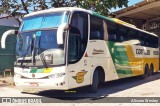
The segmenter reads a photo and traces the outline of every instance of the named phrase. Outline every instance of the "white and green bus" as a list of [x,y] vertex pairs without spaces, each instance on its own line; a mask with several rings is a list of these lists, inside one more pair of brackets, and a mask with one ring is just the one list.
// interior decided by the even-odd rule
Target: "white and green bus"
[[52,89],[59,90],[66,90],[80,87],[90,85],[91,87],[91,91],[96,92],[100,83],[103,82],[129,77],[141,75],[145,76],[149,76],[153,73],[158,71],[159,66],[158,59],[159,61],[158,39],[157,35],[141,30],[132,25],[130,25],[117,19],[108,18],[100,15],[94,12],[79,8],[73,7],[66,7],[64,8],[54,8],[46,10],[31,13],[25,16],[19,30],[20,31],[10,30],[4,33],[1,40],[1,44],[2,48],[5,48],[5,41],[8,35],[17,34],[16,59],[14,69],[14,82],[17,87],[32,88]]

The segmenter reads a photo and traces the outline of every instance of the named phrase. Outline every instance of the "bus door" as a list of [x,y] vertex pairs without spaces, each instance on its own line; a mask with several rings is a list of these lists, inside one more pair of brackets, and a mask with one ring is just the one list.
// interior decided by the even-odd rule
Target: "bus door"
[[89,73],[90,67],[90,58],[88,56],[86,51],[88,38],[88,14],[87,14],[83,12],[74,12],[72,16],[71,21],[68,42],[68,70],[69,84],[69,88],[73,88],[82,86],[86,85],[90,83],[90,71]]

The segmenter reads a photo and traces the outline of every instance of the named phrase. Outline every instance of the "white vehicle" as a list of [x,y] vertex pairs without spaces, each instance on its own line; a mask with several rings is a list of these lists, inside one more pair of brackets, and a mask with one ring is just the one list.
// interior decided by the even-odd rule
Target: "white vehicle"
[[65,90],[89,85],[91,86],[91,91],[96,92],[98,88],[99,83],[118,79],[140,75],[148,76],[157,71],[159,66],[158,61],[159,56],[158,45],[158,37],[154,34],[141,30],[133,26],[119,20],[105,17],[93,12],[83,9],[72,7],[68,7],[66,8],[54,8],[37,12],[32,13],[25,16],[19,31],[11,30],[4,33],[2,37],[1,44],[2,48],[5,48],[5,41],[8,35],[17,34],[16,56],[16,60],[14,70],[14,82],[17,87],[32,88],[37,88],[61,90]]

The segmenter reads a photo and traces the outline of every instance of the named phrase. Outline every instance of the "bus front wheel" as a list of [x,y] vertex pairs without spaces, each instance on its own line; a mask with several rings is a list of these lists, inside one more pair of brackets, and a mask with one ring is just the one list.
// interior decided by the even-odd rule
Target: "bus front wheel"
[[92,93],[96,93],[98,89],[99,81],[98,70],[95,70],[94,75],[93,73],[92,83],[90,87],[92,87],[90,89]]

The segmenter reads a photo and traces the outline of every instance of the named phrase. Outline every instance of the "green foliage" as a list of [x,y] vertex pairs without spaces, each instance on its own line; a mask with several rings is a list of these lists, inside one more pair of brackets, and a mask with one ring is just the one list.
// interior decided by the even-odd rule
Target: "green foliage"
[[118,7],[121,8],[124,6],[127,7],[128,1],[129,0],[77,0],[79,1],[76,0],[77,2],[78,7],[82,7],[83,8],[92,10],[97,12],[103,15],[108,15],[111,9],[114,8]]
[[117,7],[122,8],[123,6],[127,8],[128,0],[1,0],[0,2],[0,6],[3,8],[0,8],[0,12],[2,13],[2,12],[4,13],[8,11],[11,11],[13,13],[18,12],[22,12],[27,14],[31,12],[36,11],[42,10],[54,7],[72,7],[74,6],[84,8],[86,9],[95,11],[103,15],[108,15],[111,8],[115,8]]

